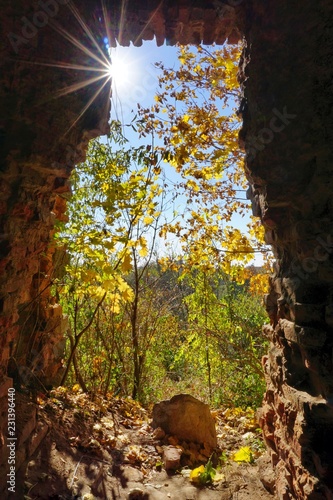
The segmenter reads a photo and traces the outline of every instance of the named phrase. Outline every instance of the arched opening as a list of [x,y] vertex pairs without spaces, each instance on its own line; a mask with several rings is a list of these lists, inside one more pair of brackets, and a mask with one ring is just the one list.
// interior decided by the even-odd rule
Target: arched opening
[[[265,364],[268,385],[262,417],[262,424],[278,476],[277,491],[281,498],[330,498],[332,461],[324,444],[324,428],[330,429],[332,422],[332,319],[331,229],[332,223],[331,188],[330,106],[331,52],[331,10],[329,2],[296,4],[297,2],[229,2],[177,2],[151,3],[148,7],[107,3],[108,25],[121,44],[156,37],[159,44],[164,40],[195,43],[201,40],[207,43],[236,40],[241,32],[245,35],[247,46],[241,66],[244,81],[243,124],[241,138],[248,155],[247,166],[253,186],[252,197],[266,227],[267,240],[276,249],[277,265],[266,304],[273,324],[265,331],[273,344]],[[61,217],[65,208],[66,181],[73,166],[83,157],[88,140],[107,130],[108,108],[108,89],[103,88],[85,114],[75,121],[97,89],[93,85],[88,89],[80,88],[60,101],[54,99],[54,89],[77,83],[77,75],[65,68],[57,76],[48,64],[62,60],[89,65],[97,49],[88,38],[85,42],[91,49],[91,54],[82,54],[78,47],[70,46],[58,31],[60,26],[81,39],[80,26],[74,24],[71,3],[53,0],[33,7],[18,1],[14,6],[6,1],[1,22],[6,46],[2,63],[2,98],[4,114],[1,123],[2,167],[1,222],[2,226],[1,263],[4,278],[1,300],[2,348],[1,352],[2,394],[5,398],[12,382],[7,377],[8,362],[14,345],[19,344],[22,366],[28,369],[34,361],[29,353],[44,351],[41,369],[51,381],[56,371],[57,342],[61,340],[60,330],[52,339],[59,312],[56,305],[49,302],[47,276],[50,271],[50,256],[46,251],[55,216]],[[77,8],[89,22],[89,27],[104,38],[103,10],[99,5],[92,7],[81,1]],[[7,421],[3,414],[1,429],[5,438]],[[41,310],[36,331],[36,310]],[[43,67],[34,64],[37,59],[46,63]],[[32,339],[28,332],[39,331]]]

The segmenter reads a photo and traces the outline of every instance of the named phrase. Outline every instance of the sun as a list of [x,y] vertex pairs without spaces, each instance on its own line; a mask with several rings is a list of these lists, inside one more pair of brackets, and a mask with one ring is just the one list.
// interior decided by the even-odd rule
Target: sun
[[[109,99],[117,99],[120,103],[120,97],[124,96],[128,96],[138,72],[138,68],[135,61],[127,51],[122,46],[111,47],[110,40],[112,38],[108,28],[109,24],[107,14],[105,7],[104,0],[102,0],[103,13],[106,35],[102,40],[102,44],[96,37],[86,22],[81,15],[77,7],[71,2],[68,4],[69,8],[82,30],[84,37],[79,36],[75,36],[61,26],[57,24],[52,25],[53,29],[62,37],[89,58],[90,62],[86,64],[84,63],[67,62],[66,60],[54,61],[21,61],[22,63],[39,65],[80,72],[83,77],[75,79],[74,83],[67,85],[55,90],[50,99],[54,99],[63,97],[84,88],[94,85],[94,89],[90,98],[78,113],[64,133],[64,137],[71,130],[92,105],[102,91],[107,91],[109,95]],[[87,39],[87,44],[82,40]]]
[[130,68],[130,62],[125,57],[121,57],[117,52],[113,53],[110,53],[110,62],[108,72],[112,80],[113,86],[119,89],[130,85],[130,79],[131,75]]
[[117,56],[116,58],[113,57],[109,67],[109,71],[108,71],[114,83],[118,86],[123,86],[129,83],[129,69],[128,64],[124,61],[120,60]]
[[120,89],[127,86],[131,84],[131,64],[128,58],[120,55],[118,52],[110,52],[110,56],[109,73],[112,79],[112,85],[117,88]]

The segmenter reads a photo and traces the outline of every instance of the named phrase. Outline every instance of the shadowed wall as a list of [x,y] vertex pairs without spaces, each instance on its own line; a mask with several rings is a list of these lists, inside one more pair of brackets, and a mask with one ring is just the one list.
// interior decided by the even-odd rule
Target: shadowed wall
[[[89,108],[78,118],[99,88],[99,81],[81,89],[82,71],[49,66],[59,61],[97,67],[100,53],[76,17],[76,8],[103,49],[103,37],[109,36],[111,43],[142,45],[142,40],[156,38],[156,43],[222,43],[226,40],[233,44],[243,35],[247,44],[240,65],[240,78],[244,93],[241,110],[244,122],[239,141],[247,154],[247,168],[254,211],[265,224],[267,242],[273,245],[277,261],[266,305],[272,323],[263,330],[271,341],[270,352],[264,360],[267,388],[261,419],[261,424],[277,477],[276,487],[279,498],[333,499],[333,360],[333,292],[332,113],[333,3],[327,0],[298,2],[284,0],[174,1],[107,2],[104,11],[99,2],[78,1],[73,4],[65,0],[7,2],[3,4],[1,20],[1,115],[0,119],[1,163],[0,220],[1,230],[0,259],[1,279],[0,300],[0,384],[2,444],[6,438],[6,395],[14,380],[31,383],[37,378],[45,385],[58,383],[66,321],[50,293],[56,260],[61,257],[49,246],[55,220],[63,218],[69,191],[68,178],[75,164],[82,160],[90,138],[106,133],[109,110],[109,84],[105,85]],[[39,431],[40,440],[32,439],[36,409],[31,405],[29,417],[19,431],[17,467],[22,469],[47,430]],[[88,53],[69,41],[65,31],[89,49]],[[4,445],[1,452],[2,478],[5,472],[7,450]],[[65,87],[74,86],[75,92],[59,97]],[[97,74],[91,69],[84,77],[92,78]]]

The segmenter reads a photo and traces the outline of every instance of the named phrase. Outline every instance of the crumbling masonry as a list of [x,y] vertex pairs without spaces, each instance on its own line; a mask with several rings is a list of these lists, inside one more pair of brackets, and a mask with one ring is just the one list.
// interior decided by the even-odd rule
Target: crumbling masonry
[[[247,168],[254,211],[262,220],[266,230],[266,239],[273,247],[276,257],[275,272],[271,279],[271,290],[266,300],[271,323],[263,329],[271,342],[269,353],[263,362],[268,386],[260,419],[271,460],[276,472],[276,491],[280,499],[333,499],[333,127],[333,2],[328,0],[210,0],[148,0],[106,1],[104,11],[101,1],[93,0],[3,0],[1,12],[0,130],[1,158],[0,222],[1,226],[0,255],[1,282],[0,315],[0,468],[1,490],[5,488],[7,460],[7,392],[15,378],[36,376],[47,386],[57,383],[65,325],[61,310],[50,294],[55,262],[60,257],[49,245],[55,220],[64,217],[70,172],[84,156],[89,139],[107,132],[109,108],[109,89],[107,84],[79,120],[74,121],[99,87],[97,83],[56,99],[63,87],[77,84],[82,78],[82,72],[55,68],[47,64],[62,61],[85,65],[96,64],[93,58],[63,36],[65,30],[96,54],[96,49],[75,16],[76,8],[99,42],[106,36],[105,19],[111,44],[116,39],[125,46],[131,41],[137,45],[155,36],[158,43],[233,43],[244,37],[246,45],[240,65],[240,79],[244,93],[241,111],[244,123],[239,142],[247,153]],[[17,477],[47,431],[36,423],[36,407],[28,402],[23,409],[18,405]]]

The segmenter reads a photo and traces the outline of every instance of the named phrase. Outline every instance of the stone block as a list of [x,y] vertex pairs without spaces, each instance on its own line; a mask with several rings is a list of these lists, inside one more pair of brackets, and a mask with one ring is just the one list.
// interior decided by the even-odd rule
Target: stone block
[[282,330],[286,339],[291,342],[296,343],[302,346],[307,347],[321,347],[325,344],[327,337],[326,331],[323,329],[315,328],[308,326],[303,326],[297,325],[293,322],[289,321],[285,319],[281,319],[279,323]]
[[283,331],[285,338],[291,342],[297,343],[298,340],[294,322],[284,319],[280,319],[279,322],[282,331]]
[[180,466],[180,461],[182,453],[182,450],[174,446],[169,446],[164,449],[163,456],[164,466],[166,471],[173,470],[177,470]]
[[314,328],[305,326],[305,327],[296,326],[298,342],[301,346],[308,347],[321,347],[325,344],[327,337],[327,332],[323,329]]
[[181,441],[195,442],[207,446],[212,450],[217,446],[217,441],[215,424],[208,405],[203,403],[190,395],[186,394],[179,394],[169,400],[163,401],[154,405],[152,426],[155,428],[159,427],[163,429],[165,433],[176,437]]

